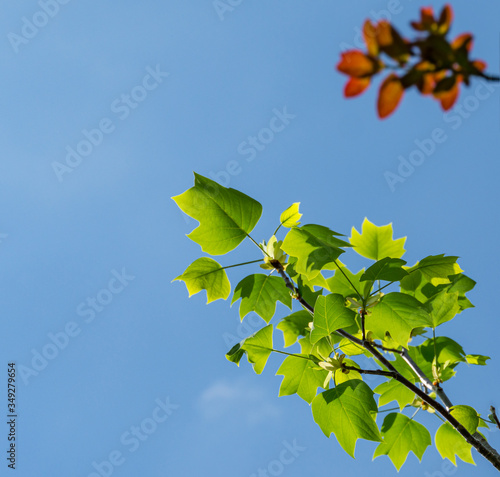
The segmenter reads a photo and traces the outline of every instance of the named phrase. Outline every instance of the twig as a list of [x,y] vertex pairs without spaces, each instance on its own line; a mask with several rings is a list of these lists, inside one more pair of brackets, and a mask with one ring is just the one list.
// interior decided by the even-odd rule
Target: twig
[[490,406],[491,416],[495,422],[498,428],[500,429],[500,422],[498,416],[497,418],[496,410],[494,406]]

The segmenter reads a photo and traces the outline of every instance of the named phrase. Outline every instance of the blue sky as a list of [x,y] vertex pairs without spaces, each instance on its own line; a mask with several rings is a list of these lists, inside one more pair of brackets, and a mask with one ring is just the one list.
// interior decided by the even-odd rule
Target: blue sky
[[[376,87],[348,102],[341,95],[345,78],[334,70],[341,49],[356,45],[358,30],[365,18],[389,17],[403,31],[425,3],[409,0],[231,2],[234,6],[218,13],[212,1],[166,2],[29,1],[4,4],[1,25],[0,57],[4,66],[0,126],[0,201],[1,361],[6,368],[0,380],[5,397],[7,362],[18,363],[17,476],[112,476],[250,476],[265,468],[270,475],[325,476],[340,472],[369,473],[374,477],[396,473],[387,457],[371,460],[374,444],[360,441],[353,461],[333,439],[327,439],[313,420],[307,404],[296,396],[277,398],[281,378],[274,375],[281,361],[272,358],[261,377],[245,362],[238,368],[224,358],[232,337],[244,338],[263,324],[249,315],[241,328],[236,307],[220,300],[206,307],[204,292],[189,299],[183,283],[170,281],[201,255],[200,247],[185,237],[196,225],[169,198],[193,186],[193,170],[244,192],[263,203],[264,214],[253,235],[260,241],[270,237],[282,210],[300,200],[304,223],[321,223],[349,236],[352,225],[359,229],[365,216],[378,225],[393,222],[396,237],[408,236],[405,258],[410,264],[432,253],[459,255],[462,269],[478,283],[470,298],[475,305],[441,330],[464,346],[466,352],[493,356],[487,367],[463,367],[445,387],[455,404],[471,404],[483,413],[499,403],[497,325],[498,212],[499,86],[488,89],[477,81],[463,91],[456,108],[445,116],[436,102],[409,91],[394,116],[380,122],[375,115]],[[456,16],[452,33],[475,32],[474,56],[487,60],[491,73],[498,64],[498,3],[478,4],[463,0],[453,2]],[[476,453],[477,468],[463,463],[453,469],[431,448],[420,465],[412,454],[399,474],[403,476],[494,476],[497,472]],[[419,146],[430,148],[422,163],[391,188],[387,179]],[[284,127],[251,153],[250,138],[272,123]],[[222,260],[226,264],[259,258],[250,243]],[[353,253],[343,260],[355,270],[364,264]],[[251,269],[231,273],[233,286]],[[491,432],[492,445],[500,446],[498,433]],[[436,429],[435,419],[427,415],[423,420]],[[430,146],[434,133],[442,142]],[[5,425],[1,439],[7,446]]]

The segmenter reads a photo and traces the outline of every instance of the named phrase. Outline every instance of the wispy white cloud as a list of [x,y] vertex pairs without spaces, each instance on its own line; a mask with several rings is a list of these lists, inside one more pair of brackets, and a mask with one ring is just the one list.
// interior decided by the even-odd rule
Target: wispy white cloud
[[219,380],[214,382],[202,391],[197,401],[197,408],[203,418],[209,421],[216,421],[222,419],[230,419],[233,423],[236,421],[241,424],[245,424],[250,427],[255,426],[264,421],[271,418],[276,419],[281,415],[280,409],[273,403],[271,398],[264,389],[259,386],[252,385],[244,380],[231,381],[225,380]]

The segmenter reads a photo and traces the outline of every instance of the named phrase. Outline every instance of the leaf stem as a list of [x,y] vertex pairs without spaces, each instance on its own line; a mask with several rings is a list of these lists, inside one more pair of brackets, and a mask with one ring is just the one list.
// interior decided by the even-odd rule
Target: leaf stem
[[231,268],[245,265],[250,264],[261,262],[264,260],[262,259],[258,259],[260,260],[255,260],[241,263],[227,266],[221,267],[221,269],[227,269]]

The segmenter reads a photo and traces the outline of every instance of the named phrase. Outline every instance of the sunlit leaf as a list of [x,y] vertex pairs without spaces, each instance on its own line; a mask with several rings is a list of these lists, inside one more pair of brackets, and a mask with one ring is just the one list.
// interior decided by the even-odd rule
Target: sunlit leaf
[[282,213],[280,217],[280,221],[281,225],[287,228],[291,228],[300,225],[299,221],[302,215],[299,211],[300,202],[298,202],[293,204]]
[[310,313],[304,310],[301,310],[290,315],[282,319],[282,321],[275,327],[283,332],[285,347],[289,347],[296,342],[299,336],[304,336],[309,332],[305,330],[313,319]]
[[212,259],[207,257],[203,257],[196,260],[179,276],[172,281],[184,281],[190,296],[191,296],[203,290],[207,290],[207,304],[220,298],[227,299],[231,291],[231,287],[226,273],[219,263]]
[[429,300],[426,303],[426,307],[428,308],[433,328],[435,328],[441,324],[453,319],[460,310],[460,306],[458,302],[458,292],[450,293],[444,290],[435,295]]
[[451,408],[450,412],[453,416],[456,419],[466,428],[469,433],[474,434],[477,430],[479,423],[479,415],[475,409],[469,406],[463,405],[456,405]]
[[380,394],[378,405],[380,407],[393,401],[397,402],[401,410],[407,405],[412,403],[415,397],[414,393],[402,384],[394,379],[390,379],[376,387],[374,390],[375,393]]
[[213,255],[219,255],[224,254],[236,248],[253,229],[261,216],[262,210],[261,204],[244,194],[231,188],[226,188],[209,179],[195,173],[195,185],[182,194],[172,198],[183,212],[198,221],[201,224],[188,235],[190,239],[199,244],[204,252]]
[[356,313],[345,306],[345,300],[343,296],[338,294],[331,294],[318,297],[315,307],[314,312],[313,328],[311,332],[311,342],[314,343],[325,336],[329,335],[338,329],[348,327],[355,324],[354,318]]
[[341,54],[341,59],[337,66],[338,71],[353,77],[362,77],[369,76],[377,72],[380,67],[378,60],[369,56],[358,50],[349,50]]
[[246,352],[248,361],[253,364],[253,368],[256,374],[261,374],[272,351],[273,345],[272,335],[273,331],[272,325],[268,325],[244,340],[237,344],[226,354],[226,358],[239,366],[239,362]]
[[382,455],[387,455],[391,460],[398,472],[406,460],[411,451],[421,460],[426,449],[432,443],[429,431],[422,425],[405,415],[396,413],[390,413],[385,418],[381,430],[384,441],[377,447],[374,454],[374,458]]
[[387,117],[392,114],[399,104],[404,94],[404,88],[399,78],[396,74],[392,73],[382,82],[379,92],[377,106],[378,115],[382,119]]
[[448,458],[455,466],[457,465],[456,456],[465,462],[475,465],[475,463],[472,457],[472,446],[466,442],[464,438],[447,422],[446,422],[440,426],[435,435],[435,445],[442,458]]
[[404,245],[406,237],[393,240],[393,233],[392,224],[381,226],[377,226],[372,223],[365,217],[362,227],[361,235],[353,226],[350,241],[356,252],[364,257],[376,260],[380,260],[386,257],[395,258],[400,258],[405,252]]
[[262,274],[255,274],[246,277],[238,283],[235,289],[231,303],[232,304],[241,298],[239,313],[241,320],[249,313],[254,311],[268,323],[274,315],[276,308],[276,302],[280,301],[291,309],[292,306],[290,292],[281,278]]
[[377,410],[377,406],[373,398],[373,391],[362,381],[356,379],[345,382],[332,389],[317,395],[312,402],[312,408],[313,418],[328,438],[333,431],[340,444],[349,455],[353,458],[357,439],[360,438],[377,442],[382,441],[378,428],[373,417]]
[[344,96],[348,98],[357,96],[361,94],[369,87],[370,83],[370,78],[366,77],[362,78],[350,77],[345,86],[344,91]]
[[481,355],[474,354],[472,355],[466,355],[465,358],[468,364],[481,365],[483,366],[487,364],[486,361],[491,358],[490,357]]
[[397,281],[408,275],[408,272],[402,268],[407,262],[398,258],[391,258],[387,257],[378,261],[368,268],[365,273],[361,276],[360,281],[364,281],[369,280],[373,281],[377,280],[392,281]]

